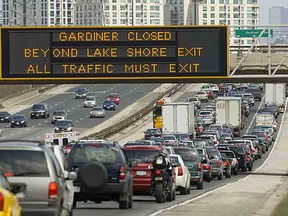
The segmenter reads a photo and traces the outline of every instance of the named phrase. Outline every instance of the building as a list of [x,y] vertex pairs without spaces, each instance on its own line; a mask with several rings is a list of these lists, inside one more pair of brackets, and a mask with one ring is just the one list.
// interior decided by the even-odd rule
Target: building
[[0,0],[0,26],[4,25],[3,24],[3,0]]
[[269,24],[288,24],[288,8],[278,6],[274,6],[270,8],[269,9]]
[[249,26],[246,28],[252,28],[260,24],[260,12],[259,7],[258,0],[203,0],[199,2],[199,19],[198,21],[200,25],[229,25],[231,34],[230,39],[230,45],[252,45],[255,39],[251,38],[236,38],[235,33],[235,29],[240,28],[243,26]]
[[76,0],[74,6],[74,22],[73,20],[74,25],[79,26],[100,26],[105,25],[108,21],[108,17],[105,17],[103,7],[102,0]]
[[8,26],[48,26],[59,25],[64,26],[73,25],[73,0],[2,0],[3,12],[3,25]]
[[172,25],[191,25],[195,23],[194,18],[193,11],[194,13],[193,7],[194,9],[194,1],[190,0],[168,0],[168,2],[170,9],[170,17],[168,21]]

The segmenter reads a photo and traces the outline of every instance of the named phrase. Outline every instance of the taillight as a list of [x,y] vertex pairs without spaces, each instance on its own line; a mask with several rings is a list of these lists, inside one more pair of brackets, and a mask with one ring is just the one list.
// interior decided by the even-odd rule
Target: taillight
[[236,165],[236,159],[233,159],[232,164],[232,165]]
[[222,160],[218,160],[217,164],[219,165],[217,166],[221,166],[222,164]]
[[0,194],[0,211],[3,211],[4,205],[4,196],[1,192]]
[[179,166],[178,167],[178,176],[182,176],[183,174],[183,169],[181,165]]
[[57,198],[58,192],[58,187],[56,182],[50,182],[49,187],[48,195],[49,199],[53,199]]
[[5,175],[6,177],[10,177],[14,176],[13,172],[6,172]]
[[125,167],[121,166],[123,167],[120,167],[120,170],[119,179],[122,180],[126,178],[126,171]]
[[224,161],[224,166],[228,166],[228,162],[226,161]]
[[197,169],[198,172],[201,172],[202,168],[202,163],[200,162],[198,162]]
[[210,170],[210,165],[207,165],[207,164],[203,166],[203,169],[206,170]]
[[157,175],[161,175],[161,170],[156,170],[155,173]]

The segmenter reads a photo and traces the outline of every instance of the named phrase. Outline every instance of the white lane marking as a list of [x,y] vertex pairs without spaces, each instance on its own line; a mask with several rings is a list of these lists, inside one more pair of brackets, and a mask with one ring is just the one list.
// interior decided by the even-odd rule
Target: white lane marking
[[[208,195],[217,191],[230,185],[231,183],[229,183],[213,190],[207,192],[201,195],[190,199],[185,201],[185,202],[180,203],[167,208],[161,209],[153,213],[148,215],[149,216],[157,216],[157,215],[167,211],[169,211],[176,208],[187,204],[191,202],[195,201]],[[282,129],[284,118],[285,114],[287,110],[287,101],[286,99],[286,104],[284,112],[282,117],[280,126],[279,127],[279,131],[277,137],[275,141],[272,149],[267,157],[260,167],[259,166],[255,171],[251,172],[254,173],[256,172],[266,164],[271,155],[274,150],[280,134],[280,132]],[[231,182],[233,183],[240,182],[245,180],[252,176],[250,173],[249,175],[235,182]],[[260,106],[262,102],[261,102],[258,108],[258,110]]]
[[58,106],[58,104],[53,105],[56,106]]
[[38,123],[38,126],[41,126],[42,123]]
[[67,112],[70,112],[70,110],[67,110]]
[[74,107],[71,109],[74,110],[76,108]]
[[47,123],[49,121],[47,120],[44,122]]
[[77,123],[79,121],[77,120],[74,122]]
[[245,132],[245,134],[249,131],[252,126],[252,124],[253,124],[257,114],[259,110],[264,102],[265,96],[263,96],[263,97],[257,109],[257,110],[254,115],[248,127]]
[[10,134],[10,136],[14,136],[16,134],[11,133],[13,134]]
[[84,120],[82,119],[84,118],[80,118],[80,121]]
[[37,139],[40,139],[42,137],[38,136]]

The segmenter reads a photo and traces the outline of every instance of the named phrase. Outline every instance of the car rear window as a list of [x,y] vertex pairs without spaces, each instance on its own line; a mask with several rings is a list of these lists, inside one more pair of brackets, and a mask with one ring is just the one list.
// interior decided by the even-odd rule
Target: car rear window
[[251,133],[257,135],[257,137],[265,137],[265,132],[261,131],[255,131]]
[[131,161],[141,162],[145,163],[149,163],[153,161],[158,154],[159,156],[159,151],[157,150],[132,150],[124,149],[125,154],[128,160]]
[[224,154],[229,158],[234,158],[235,157],[233,152],[222,152],[222,151],[220,152]]
[[204,140],[195,140],[193,141],[195,146],[198,147],[203,147],[207,146],[207,142]]
[[229,148],[229,149],[237,154],[245,154],[243,147],[237,146],[232,146],[230,147]]
[[208,153],[209,158],[214,157],[214,159],[220,159],[221,157],[221,156],[217,150],[212,148],[208,148],[207,151],[207,155]]
[[0,153],[0,166],[5,170],[3,171],[11,173],[14,176],[44,177],[48,177],[49,173],[45,155],[44,152],[40,151],[18,150],[1,150]]
[[174,149],[175,153],[181,156],[184,161],[187,162],[197,162],[198,160],[198,155],[195,151],[191,150],[184,148],[186,149]]
[[114,164],[121,163],[121,160],[119,154],[119,149],[116,147],[112,145],[94,144],[86,144],[80,145],[79,143],[79,146],[74,146],[70,152],[68,160],[75,163],[85,163],[94,161],[98,161],[106,165],[110,165]]

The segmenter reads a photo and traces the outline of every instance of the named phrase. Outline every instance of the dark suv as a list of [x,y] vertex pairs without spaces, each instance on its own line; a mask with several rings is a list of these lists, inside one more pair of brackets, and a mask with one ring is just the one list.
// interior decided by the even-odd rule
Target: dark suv
[[73,146],[68,157],[68,167],[70,171],[74,171],[78,173],[77,179],[74,182],[74,200],[73,207],[76,208],[77,201],[87,201],[89,200],[98,203],[111,200],[119,202],[119,209],[125,209],[132,208],[133,204],[133,177],[131,172],[125,155],[118,143],[104,140],[99,141],[83,141]]
[[37,103],[39,104],[34,104],[31,109],[30,117],[31,119],[40,118],[47,118],[49,117],[49,113],[48,106],[46,104],[42,103]]

